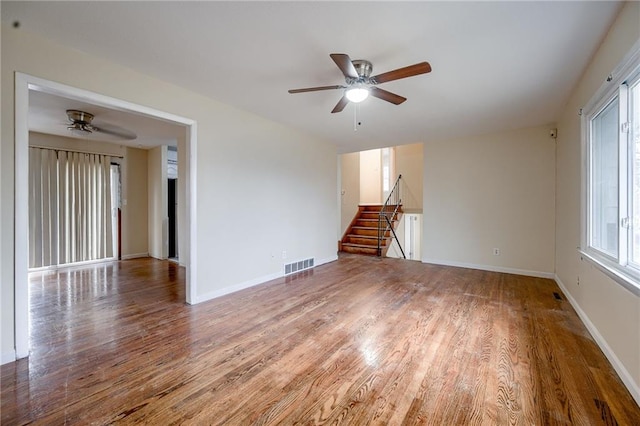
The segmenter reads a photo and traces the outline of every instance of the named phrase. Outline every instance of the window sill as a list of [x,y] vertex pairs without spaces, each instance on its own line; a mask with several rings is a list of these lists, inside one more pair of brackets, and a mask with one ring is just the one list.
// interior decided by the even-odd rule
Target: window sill
[[582,259],[586,259],[590,263],[597,267],[602,272],[617,283],[635,295],[640,297],[640,284],[637,278],[622,272],[587,252],[579,248],[578,250],[581,255]]

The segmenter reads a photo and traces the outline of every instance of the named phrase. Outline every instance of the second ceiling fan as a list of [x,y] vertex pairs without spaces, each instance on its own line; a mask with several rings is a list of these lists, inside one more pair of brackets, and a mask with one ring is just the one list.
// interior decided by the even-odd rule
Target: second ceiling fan
[[330,56],[345,76],[346,85],[323,86],[288,90],[289,93],[300,93],[316,91],[339,89],[346,89],[342,97],[331,112],[334,113],[341,112],[350,101],[355,103],[360,102],[370,95],[397,105],[403,103],[407,99],[401,96],[377,87],[378,84],[431,72],[431,65],[427,62],[423,62],[384,73],[373,76],[371,74],[373,67],[370,61],[364,60],[351,60],[347,54],[332,53]]

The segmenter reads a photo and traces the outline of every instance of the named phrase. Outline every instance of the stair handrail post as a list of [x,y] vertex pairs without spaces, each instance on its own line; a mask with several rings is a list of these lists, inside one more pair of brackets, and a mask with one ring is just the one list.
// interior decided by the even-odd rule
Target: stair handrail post
[[378,218],[377,239],[377,256],[380,257],[382,252],[381,251],[381,240],[382,220],[382,212],[379,212]]

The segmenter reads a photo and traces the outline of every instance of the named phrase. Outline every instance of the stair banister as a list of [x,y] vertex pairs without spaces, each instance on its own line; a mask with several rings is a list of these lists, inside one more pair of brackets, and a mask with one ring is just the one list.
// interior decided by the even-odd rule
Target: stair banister
[[[395,183],[379,213],[378,222],[377,256],[381,256],[382,252],[381,241],[390,229],[393,235],[393,236],[399,247],[403,257],[406,259],[405,254],[396,234],[390,218],[395,218],[401,205],[400,188],[400,182],[402,175],[400,174]],[[383,222],[385,226],[383,232]],[[390,210],[393,205],[393,211]],[[387,214],[391,212],[390,216]]]

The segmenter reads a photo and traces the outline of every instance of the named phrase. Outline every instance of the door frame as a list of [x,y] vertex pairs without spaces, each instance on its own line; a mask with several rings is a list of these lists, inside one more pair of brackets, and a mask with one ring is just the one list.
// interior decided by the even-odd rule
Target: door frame
[[40,91],[105,107],[138,114],[184,126],[186,133],[186,167],[188,171],[185,199],[187,237],[186,245],[189,249],[186,264],[186,281],[185,285],[186,303],[191,304],[196,303],[197,285],[197,245],[196,186],[197,121],[115,98],[40,78],[16,71],[15,76],[15,110],[14,121],[15,140],[14,217],[14,296],[15,354],[18,359],[28,357],[29,351],[28,249],[28,198],[17,194],[28,194],[28,153],[29,131],[28,124],[29,90]]

